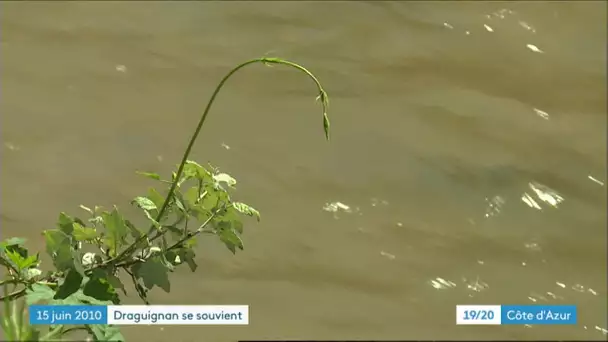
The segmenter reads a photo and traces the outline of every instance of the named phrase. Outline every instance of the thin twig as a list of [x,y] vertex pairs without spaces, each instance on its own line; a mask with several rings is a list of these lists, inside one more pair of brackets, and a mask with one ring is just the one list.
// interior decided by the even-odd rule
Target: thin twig
[[[321,102],[323,109],[323,123],[326,139],[329,140],[329,121],[327,113],[329,102],[328,96],[318,80],[312,73],[302,66],[298,64],[278,58],[258,58],[247,61],[233,68],[220,82],[214,91],[200,119],[183,155],[180,163],[168,193],[155,221],[159,222],[168,208],[169,204],[173,198],[180,179],[189,156],[212,106],[217,96],[229,78],[240,69],[248,65],[256,63],[262,63],[266,65],[273,64],[283,64],[294,68],[304,73],[315,82],[319,92],[318,98]],[[148,234],[139,237],[136,242],[128,247],[116,256],[98,266],[103,267],[115,263],[123,258],[133,252],[134,248],[142,242],[156,229],[156,225],[152,225],[149,230]]]
[[26,288],[23,288],[23,289],[16,291],[13,292],[7,295],[3,296],[0,297],[0,301],[8,300],[12,300],[18,298],[19,298],[25,294],[26,292]]

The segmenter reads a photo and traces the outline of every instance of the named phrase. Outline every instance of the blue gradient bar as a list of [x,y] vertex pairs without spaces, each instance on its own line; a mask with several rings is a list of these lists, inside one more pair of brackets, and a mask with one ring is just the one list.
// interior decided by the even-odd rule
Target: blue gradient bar
[[577,323],[577,308],[573,305],[501,305],[501,325],[523,325],[527,324],[532,325],[572,325]]
[[71,325],[94,324],[108,324],[108,306],[88,305],[31,305],[29,308],[29,321],[31,325]]

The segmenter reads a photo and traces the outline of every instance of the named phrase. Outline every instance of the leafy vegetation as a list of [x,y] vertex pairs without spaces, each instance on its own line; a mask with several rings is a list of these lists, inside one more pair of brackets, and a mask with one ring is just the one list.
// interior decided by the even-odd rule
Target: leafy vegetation
[[123,216],[116,206],[107,210],[96,206],[92,208],[81,205],[84,214],[83,219],[60,212],[55,228],[43,231],[47,251],[54,265],[52,271],[41,272],[39,254],[29,254],[23,238],[10,238],[0,243],[0,263],[6,270],[6,277],[0,283],[4,288],[4,295],[0,297],[4,303],[4,312],[0,320],[6,339],[12,341],[45,341],[66,339],[72,331],[85,330],[95,341],[120,341],[124,339],[117,327],[108,325],[65,326],[59,325],[49,326],[46,332],[40,331],[41,326],[29,326],[26,305],[39,303],[71,305],[120,305],[122,296],[133,289],[145,304],[149,304],[147,293],[156,286],[167,292],[171,291],[170,274],[184,263],[193,273],[197,269],[195,248],[198,236],[202,234],[214,235],[233,253],[244,248],[242,239],[243,225],[241,218],[248,216],[260,220],[260,212],[247,204],[232,200],[231,191],[237,183],[233,177],[210,166],[203,166],[188,157],[216,97],[227,80],[239,69],[254,63],[279,64],[294,68],[304,73],[316,83],[323,110],[323,125],[325,136],[329,141],[328,96],[315,76],[302,66],[280,58],[257,58],[238,65],[223,78],[212,95],[178,166],[168,180],[155,173],[137,172],[143,176],[155,180],[167,189],[160,192],[153,187],[143,196],[134,197],[132,204],[138,207],[149,223],[144,230]]

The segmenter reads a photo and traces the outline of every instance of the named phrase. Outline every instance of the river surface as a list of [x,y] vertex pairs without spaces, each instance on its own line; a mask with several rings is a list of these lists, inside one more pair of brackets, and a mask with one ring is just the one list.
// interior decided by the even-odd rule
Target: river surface
[[[193,274],[183,266],[172,277],[172,292],[152,291],[153,304],[250,304],[250,326],[128,327],[123,330],[128,341],[234,341],[240,338],[343,339],[606,339],[607,264],[606,257],[606,2],[576,2],[118,2],[7,2],[0,4],[2,236],[25,235],[32,248],[43,248],[40,232],[52,227],[60,210],[79,215],[78,205],[116,205],[131,215],[130,199],[145,192],[151,182],[134,174],[137,169],[167,174],[177,162],[216,83],[236,64],[258,56],[280,56],[305,65],[320,78],[331,98],[332,142],[324,141],[315,87],[304,75],[284,67],[249,66],[231,79],[217,101],[191,159],[215,164],[239,179],[238,198],[260,209],[263,220],[246,225],[245,251],[232,256],[216,239],[203,238],[198,253],[199,270]],[[580,318],[576,326],[455,326],[456,304],[530,304],[534,303],[577,304]]]

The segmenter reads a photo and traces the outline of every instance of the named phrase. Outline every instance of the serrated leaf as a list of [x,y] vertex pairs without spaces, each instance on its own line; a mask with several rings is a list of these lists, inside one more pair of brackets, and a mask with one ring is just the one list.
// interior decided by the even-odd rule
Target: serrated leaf
[[121,334],[120,329],[116,326],[102,324],[98,325],[86,325],[93,333],[95,341],[105,341],[120,342],[124,342],[125,340],[124,336]]
[[27,269],[31,267],[37,266],[39,261],[39,255],[37,254],[38,255],[33,255],[29,256],[26,258],[24,258],[20,256],[20,260],[17,264],[17,269],[22,270]]
[[106,229],[105,240],[106,245],[109,249],[109,254],[111,257],[115,257],[119,248],[121,247],[124,240],[128,233],[128,229],[125,223],[123,217],[119,213],[115,206],[111,213],[104,212],[102,215]]
[[55,294],[55,291],[49,287],[45,285],[35,283],[31,285],[31,288],[26,289],[26,305],[30,305],[38,303],[42,301],[48,301],[52,299]]
[[240,212],[233,207],[229,207],[221,216],[214,220],[215,226],[219,229],[232,229],[241,234],[243,231],[243,225],[241,219]]
[[6,250],[5,253],[6,256],[11,263],[12,266],[18,269],[20,269],[19,264],[24,262],[25,259],[17,252],[13,250]]
[[58,229],[54,229],[50,230],[45,230],[43,233],[46,243],[46,252],[50,255],[57,270],[62,271],[72,268],[74,264],[71,245],[71,238],[62,231]]
[[78,291],[82,283],[83,277],[79,272],[74,269],[69,269],[63,283],[59,287],[53,299],[64,299],[68,297],[77,291]]
[[208,180],[212,174],[208,171],[202,166],[195,161],[187,160],[183,170],[184,179],[189,179],[193,178],[201,180]]
[[131,202],[135,204],[140,208],[144,210],[157,210],[157,206],[150,198],[140,196],[135,198],[135,199]]
[[74,221],[72,217],[71,217],[62,211],[59,216],[57,225],[61,231],[68,235],[71,235],[73,231],[73,225]]
[[159,255],[156,255],[146,260],[145,262],[137,264],[132,267],[133,272],[137,277],[142,279],[144,285],[147,289],[151,289],[155,286],[162,288],[166,292],[170,292],[170,283],[168,275],[169,270],[162,261]]
[[7,253],[11,253],[16,255],[14,256],[19,259],[23,258],[24,259],[28,257],[29,253],[27,249],[21,245],[12,245],[5,247],[4,252]]
[[104,270],[99,269],[95,269],[92,273],[90,277],[84,286],[83,290],[83,294],[90,297],[94,298],[100,301],[110,301],[115,304],[119,304],[118,296],[116,292],[114,287],[110,283],[108,273]]
[[52,254],[58,250],[61,246],[70,244],[70,240],[69,236],[62,231],[58,229],[53,229],[49,230],[42,231],[45,238],[46,244],[46,249],[48,254],[52,256]]
[[97,232],[95,228],[85,227],[78,223],[74,223],[73,226],[73,236],[76,241],[88,241],[93,240],[98,237],[98,236]]
[[232,205],[236,210],[243,214],[250,216],[256,217],[259,222],[260,219],[260,215],[259,211],[252,207],[244,203],[240,202],[233,202]]
[[234,230],[230,229],[224,229],[217,233],[220,239],[233,254],[237,253],[236,252],[236,248],[242,250],[244,249],[242,241],[238,235]]
[[156,180],[161,180],[161,179],[160,175],[156,173],[152,173],[137,171],[136,174],[140,175]]

